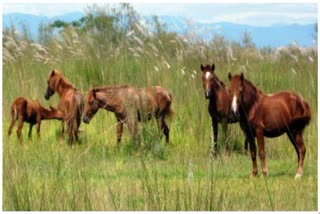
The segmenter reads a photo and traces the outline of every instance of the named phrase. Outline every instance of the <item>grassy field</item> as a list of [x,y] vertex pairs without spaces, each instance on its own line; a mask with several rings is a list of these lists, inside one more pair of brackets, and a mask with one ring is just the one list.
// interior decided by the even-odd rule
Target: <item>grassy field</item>
[[[317,82],[317,52],[311,51],[304,53],[295,46],[277,55],[273,52],[260,53],[257,49],[212,41],[209,45],[202,42],[187,42],[174,36],[164,35],[152,39],[139,37],[143,43],[125,38],[116,46],[95,48],[94,40],[67,28],[62,40],[57,40],[46,45],[32,45],[27,40],[25,47],[23,41],[10,35],[4,38],[5,47],[15,60],[4,61],[3,75],[3,210],[191,210],[215,210],[219,211],[242,210],[318,210],[318,183]],[[47,75],[52,68],[58,68],[78,88],[84,92],[93,87],[104,85],[129,84],[135,86],[160,85],[168,89],[173,95],[173,107],[175,115],[169,122],[171,133],[170,145],[165,145],[164,139],[160,140],[155,121],[139,125],[141,147],[137,148],[133,146],[126,125],[120,149],[116,149],[116,119],[112,113],[100,110],[89,125],[81,123],[80,143],[72,149],[67,145],[67,138],[60,138],[61,124],[57,121],[43,121],[41,129],[41,138],[38,140],[34,130],[32,141],[27,138],[28,124],[23,125],[23,146],[19,146],[15,132],[9,139],[7,132],[10,120],[10,105],[17,96],[24,96],[31,99],[37,99],[46,106],[56,106],[59,98],[55,94],[50,101],[45,101],[43,95],[46,89]],[[227,74],[243,72],[245,76],[266,93],[270,93],[282,90],[292,90],[301,94],[310,104],[312,111],[312,119],[304,134],[307,151],[303,177],[299,180],[294,179],[297,168],[297,157],[293,147],[286,136],[266,140],[267,160],[269,172],[268,177],[262,177],[259,159],[259,173],[257,178],[249,177],[252,167],[250,156],[242,152],[244,137],[238,124],[230,125],[227,142],[230,146],[229,154],[219,154],[215,159],[209,157],[211,137],[211,123],[207,108],[208,102],[204,97],[201,80],[200,63],[216,63],[216,74],[227,83]],[[41,53],[40,47],[45,48],[41,58],[34,53]],[[20,49],[14,48],[9,36]],[[234,56],[228,56],[228,51],[229,46]],[[218,143],[222,144],[223,140],[220,134]],[[218,45],[222,45],[222,49],[214,48]]]

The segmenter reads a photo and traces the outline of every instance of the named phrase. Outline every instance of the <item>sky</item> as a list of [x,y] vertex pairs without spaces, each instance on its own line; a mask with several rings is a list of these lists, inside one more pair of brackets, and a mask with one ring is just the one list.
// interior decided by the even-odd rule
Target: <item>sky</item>
[[[317,3],[311,3],[306,4],[300,3],[281,4],[269,3],[250,4],[230,3],[225,4],[217,3],[172,3],[132,3],[132,6],[142,15],[156,15],[181,16],[186,17],[198,22],[210,23],[215,22],[228,22],[240,24],[245,24],[255,26],[268,26],[278,24],[312,24],[317,22]],[[86,3],[69,3],[65,4],[61,3],[57,4],[50,3],[42,4],[37,3],[27,4],[17,4],[7,3],[3,5],[3,13],[5,14],[18,12],[36,15],[41,15],[50,17],[72,12],[83,12],[88,4]]]

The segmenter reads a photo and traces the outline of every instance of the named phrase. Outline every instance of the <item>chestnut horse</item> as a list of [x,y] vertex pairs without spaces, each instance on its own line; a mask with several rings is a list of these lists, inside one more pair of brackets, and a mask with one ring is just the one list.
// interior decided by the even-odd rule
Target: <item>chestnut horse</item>
[[[211,65],[205,65],[205,66],[201,64],[200,66],[202,73],[202,77],[203,87],[205,94],[205,98],[209,100],[208,110],[212,120],[213,135],[213,139],[211,151],[211,154],[214,154],[217,149],[218,131],[218,123],[221,123],[223,128],[224,133],[224,137],[226,140],[227,123],[234,123],[239,121],[238,118],[231,117],[230,112],[230,107],[231,101],[228,90],[224,83],[216,76],[214,72],[215,68],[215,64]],[[247,150],[249,144],[245,140],[245,150]]]
[[62,126],[62,136],[64,133],[64,122],[67,126],[67,130],[68,132],[70,145],[72,146],[74,139],[78,141],[79,128],[81,121],[81,115],[83,108],[83,97],[80,91],[77,90],[72,84],[67,81],[60,71],[55,69],[50,71],[48,77],[48,84],[47,89],[44,95],[45,99],[49,100],[52,95],[56,92],[59,94],[60,98],[58,105],[58,110],[62,111],[64,114]]
[[298,170],[295,178],[301,178],[303,171],[303,166],[306,150],[303,139],[303,130],[308,125],[311,118],[311,113],[309,105],[302,97],[293,92],[289,91],[280,92],[268,95],[264,94],[249,81],[245,79],[243,74],[232,76],[229,72],[229,77],[230,83],[229,87],[232,98],[231,111],[235,114],[239,114],[240,118],[240,125],[248,140],[250,147],[251,156],[253,164],[252,176],[257,176],[257,171],[255,137],[257,138],[258,150],[259,157],[262,165],[262,171],[265,176],[268,171],[265,159],[266,154],[265,153],[264,136],[269,137],[277,137],[285,133],[287,134],[296,151],[298,158]]
[[21,131],[23,127],[23,123],[26,122],[30,124],[29,128],[28,137],[31,138],[32,130],[33,126],[37,123],[37,134],[39,138],[40,136],[40,130],[41,120],[45,120],[52,119],[62,120],[63,116],[63,113],[54,108],[50,106],[50,110],[49,110],[42,106],[38,100],[34,101],[25,99],[24,97],[17,97],[11,106],[11,123],[8,131],[8,135],[10,136],[14,125],[17,120],[19,121],[18,125],[17,134],[20,145],[21,143]]
[[154,116],[157,120],[159,129],[162,131],[166,138],[166,142],[169,143],[169,129],[165,121],[166,116],[172,116],[173,112],[170,107],[172,100],[171,94],[165,89],[159,86],[143,88],[136,88],[128,86],[107,86],[105,87],[95,88],[89,91],[86,97],[84,109],[82,116],[83,122],[89,123],[98,110],[101,108],[114,113],[117,120],[117,145],[119,146],[121,140],[123,129],[123,124],[127,123],[130,133],[135,137],[137,130],[137,122],[150,120]]

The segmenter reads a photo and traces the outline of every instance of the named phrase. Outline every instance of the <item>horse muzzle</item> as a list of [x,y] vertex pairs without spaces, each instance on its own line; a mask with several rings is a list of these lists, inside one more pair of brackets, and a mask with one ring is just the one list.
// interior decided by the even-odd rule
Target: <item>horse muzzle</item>
[[211,91],[212,90],[205,90],[205,98],[208,99],[210,98],[212,94]]
[[82,119],[84,123],[89,124],[90,120],[90,118],[86,116],[82,116]]
[[44,97],[46,100],[49,100],[50,97],[47,92],[46,94],[45,92]]

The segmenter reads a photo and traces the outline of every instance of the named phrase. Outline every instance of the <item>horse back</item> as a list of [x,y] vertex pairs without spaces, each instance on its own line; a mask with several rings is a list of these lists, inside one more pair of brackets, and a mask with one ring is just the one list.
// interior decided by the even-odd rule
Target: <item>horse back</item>
[[266,132],[275,133],[279,133],[279,135],[284,132],[288,129],[304,128],[309,122],[311,117],[311,113],[309,105],[302,97],[293,92],[286,91],[273,94],[263,96],[260,101],[257,101],[257,104],[253,106],[249,114],[249,121],[255,126],[264,128]]

